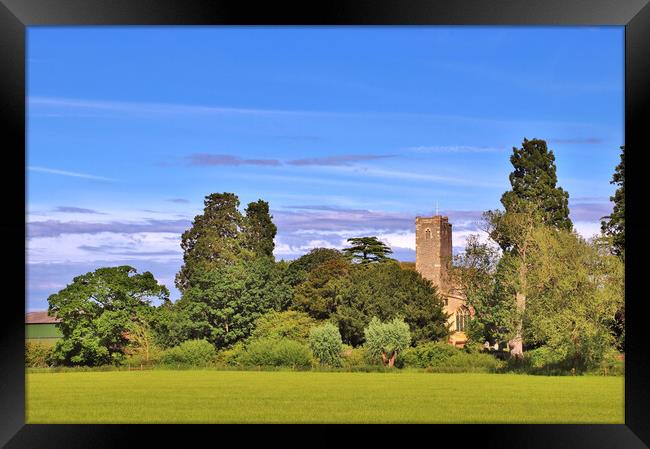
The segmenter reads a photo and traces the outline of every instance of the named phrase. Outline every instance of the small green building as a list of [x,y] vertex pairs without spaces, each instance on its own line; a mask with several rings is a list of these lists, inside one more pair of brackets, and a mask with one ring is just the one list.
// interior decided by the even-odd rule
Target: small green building
[[47,311],[28,312],[25,317],[26,331],[25,333],[27,342],[36,342],[48,344],[53,344],[63,336],[55,324],[61,321],[59,319],[48,315]]

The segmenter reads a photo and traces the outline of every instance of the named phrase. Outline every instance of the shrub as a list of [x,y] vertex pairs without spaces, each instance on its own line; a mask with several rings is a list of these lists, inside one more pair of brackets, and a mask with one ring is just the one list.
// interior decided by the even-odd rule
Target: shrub
[[169,349],[163,352],[161,358],[161,363],[166,365],[197,366],[205,366],[211,363],[215,357],[216,353],[214,346],[206,340],[188,340],[175,347]]
[[306,345],[292,340],[284,339],[267,338],[251,341],[237,358],[237,364],[250,367],[253,366],[269,366],[299,368],[309,368],[312,363],[312,357],[309,349]]
[[431,342],[414,347],[409,349],[403,353],[404,365],[408,367],[424,368],[429,372],[497,372],[501,367],[504,364],[490,354],[475,352],[468,352],[443,342]]
[[625,370],[625,366],[624,361],[622,356],[619,352],[614,349],[611,349],[605,354],[597,371],[598,374],[609,375],[624,375]]
[[443,366],[451,357],[461,352],[461,351],[448,343],[440,342],[430,342],[408,349],[404,354],[404,359],[406,366],[422,368]]
[[35,368],[45,368],[51,366],[51,358],[53,346],[38,342],[26,342],[25,351],[25,359],[26,367]]
[[143,348],[137,348],[131,349],[127,352],[124,364],[134,366],[149,366],[158,364],[161,360],[163,354],[163,350],[153,344],[146,352]]
[[459,351],[447,360],[446,366],[440,366],[436,368],[437,371],[460,372],[485,372],[492,373],[496,372],[502,367],[503,363],[493,356],[486,353],[468,353],[463,351]]
[[231,347],[226,349],[219,350],[215,358],[215,362],[219,364],[231,366],[236,366],[240,365],[240,357],[244,354],[245,350],[244,342],[239,341]]
[[308,340],[310,329],[319,323],[306,313],[291,310],[282,312],[272,311],[263,315],[255,321],[255,328],[252,332],[250,340],[273,338],[287,339],[305,342]]
[[313,354],[319,361],[320,365],[327,365],[335,367],[341,366],[341,359],[342,339],[338,328],[330,322],[318,327],[312,328],[309,337],[309,344]]

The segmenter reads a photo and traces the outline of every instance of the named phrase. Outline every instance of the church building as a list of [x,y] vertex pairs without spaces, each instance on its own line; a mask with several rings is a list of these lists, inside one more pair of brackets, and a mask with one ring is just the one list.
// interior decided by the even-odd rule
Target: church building
[[472,313],[471,309],[466,304],[466,300],[461,289],[451,280],[452,252],[452,224],[448,222],[448,217],[437,215],[431,217],[416,217],[416,270],[426,279],[430,280],[437,289],[444,302],[443,310],[450,315],[448,322],[451,333],[449,339],[450,344],[463,347],[467,340],[465,330]]

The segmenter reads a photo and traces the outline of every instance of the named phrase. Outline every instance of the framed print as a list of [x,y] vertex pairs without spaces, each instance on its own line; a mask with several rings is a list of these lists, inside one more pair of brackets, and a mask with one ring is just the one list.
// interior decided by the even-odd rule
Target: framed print
[[[300,428],[332,437],[331,424],[390,424],[393,428],[353,427],[377,443],[400,442],[413,430],[394,424],[416,424],[423,437],[491,447],[644,448],[650,444],[648,370],[641,298],[646,239],[643,114],[647,112],[650,8],[644,0],[577,2],[504,1],[490,7],[481,1],[335,2],[295,6],[214,1],[172,2],[31,1],[1,0],[2,100],[8,162],[3,180],[9,204],[3,222],[9,258],[2,344],[0,442],[7,447],[115,447],[139,439],[150,445],[244,436],[242,426],[198,426],[194,424],[255,424],[259,432],[286,431],[276,424],[311,424]],[[16,285],[24,286],[24,301],[17,300]]]

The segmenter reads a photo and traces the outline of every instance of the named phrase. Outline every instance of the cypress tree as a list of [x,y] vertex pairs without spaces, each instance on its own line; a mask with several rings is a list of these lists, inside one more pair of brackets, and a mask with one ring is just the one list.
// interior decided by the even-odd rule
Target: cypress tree
[[512,189],[504,193],[501,198],[501,202],[507,212],[521,212],[532,205],[536,209],[543,224],[560,229],[571,230],[573,226],[569,216],[568,198],[569,194],[557,185],[555,158],[553,151],[548,149],[545,141],[540,139],[527,140],[525,137],[521,148],[513,148],[513,153],[510,160],[514,168],[509,177]]
[[245,216],[243,230],[245,237],[245,247],[253,251],[258,256],[273,256],[274,244],[274,238],[277,232],[277,228],[272,220],[272,216],[269,212],[269,203],[260,199],[256,202],[249,203],[245,211]]

